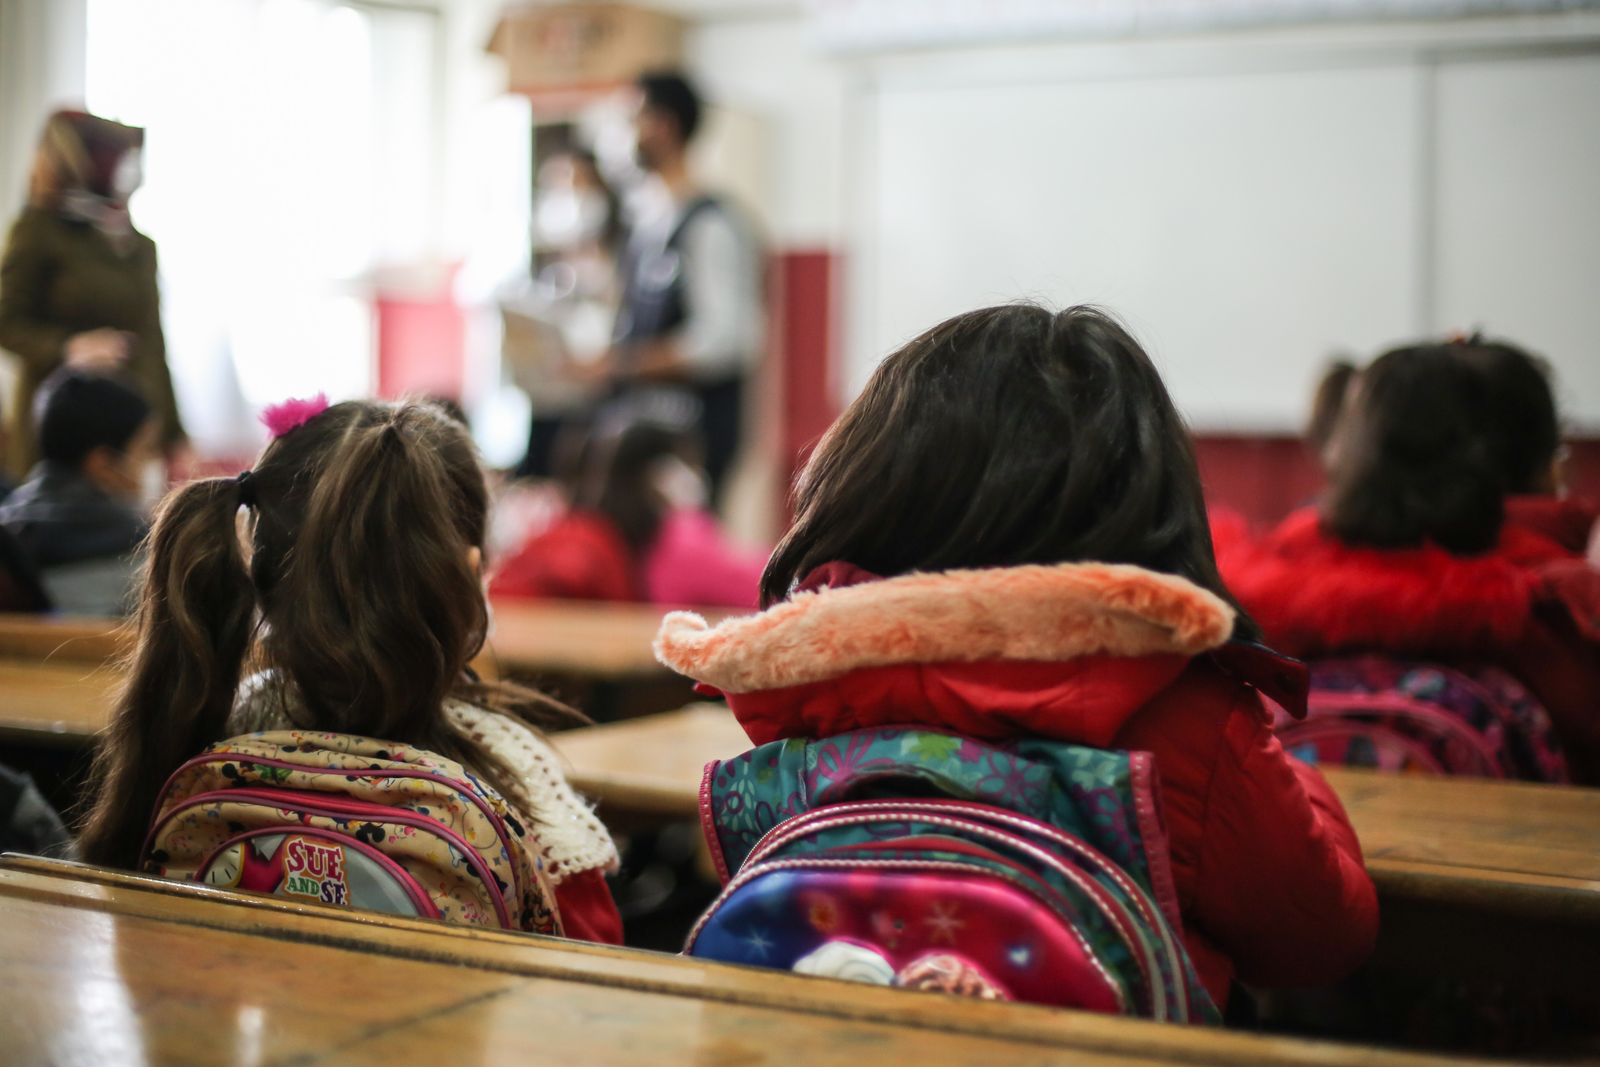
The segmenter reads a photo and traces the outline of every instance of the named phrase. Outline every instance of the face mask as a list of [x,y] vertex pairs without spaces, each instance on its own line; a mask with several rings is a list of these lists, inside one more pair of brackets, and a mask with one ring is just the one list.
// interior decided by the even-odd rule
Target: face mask
[[708,496],[704,475],[675,455],[670,455],[658,460],[653,464],[650,473],[650,483],[669,503],[675,510],[699,510],[705,506]]
[[164,460],[154,459],[146,462],[139,471],[139,505],[146,513],[151,512],[167,491],[168,483],[166,466]]
[[604,196],[592,190],[560,189],[540,193],[535,222],[538,234],[545,243],[558,248],[567,248],[597,239],[603,231],[608,213],[608,205]]
[[142,185],[142,150],[132,149],[124,153],[113,174],[111,185],[114,200],[126,201]]

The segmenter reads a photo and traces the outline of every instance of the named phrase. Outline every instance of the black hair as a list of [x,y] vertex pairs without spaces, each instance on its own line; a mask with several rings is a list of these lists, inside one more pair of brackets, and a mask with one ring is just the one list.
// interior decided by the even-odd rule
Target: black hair
[[1430,541],[1457,555],[1485,553],[1496,543],[1503,518],[1501,462],[1493,435],[1482,432],[1494,415],[1487,378],[1461,359],[1450,344],[1426,344],[1397,349],[1384,354],[1362,373],[1336,436],[1328,496],[1322,510],[1323,525],[1345,543],[1386,548],[1416,547]]
[[703,101],[693,86],[682,74],[675,72],[655,72],[642,75],[636,83],[643,93],[645,106],[668,113],[675,119],[682,142],[686,144],[692,139],[699,126]]
[[1486,377],[1489,389],[1495,450],[1500,459],[1505,491],[1514,494],[1549,492],[1548,476],[1561,442],[1560,425],[1547,362],[1508,342],[1486,341],[1476,334],[1451,346],[1459,357]]
[[[1027,303],[972,311],[943,322],[887,357],[859,397],[825,435],[797,482],[795,523],[771,557],[762,578],[763,604],[781,599],[814,568],[832,561],[847,562],[879,575],[1071,561],[1122,562],[1184,577],[1235,605],[1216,567],[1203,495],[1189,435],[1152,362],[1132,336],[1107,312],[1081,305],[1057,313]],[[1260,630],[1241,609],[1234,634],[1254,639]]]
[[152,415],[152,407],[132,383],[115,376],[93,374],[62,367],[47,378],[36,393],[34,407],[40,453],[46,460],[76,467],[96,448],[106,447],[119,452],[124,451],[137,432]]

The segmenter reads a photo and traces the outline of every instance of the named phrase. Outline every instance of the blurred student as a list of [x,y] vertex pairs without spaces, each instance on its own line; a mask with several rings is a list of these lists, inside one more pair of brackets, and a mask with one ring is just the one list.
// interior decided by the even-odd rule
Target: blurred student
[[[254,731],[302,730],[380,739],[421,749],[464,765],[496,791],[520,817],[514,831],[542,860],[568,937],[620,942],[620,921],[603,876],[618,860],[607,831],[566,783],[559,760],[535,726],[577,724],[581,716],[529,689],[477,683],[467,667],[484,642],[488,622],[480,575],[489,494],[467,431],[433,404],[305,401],[268,410],[274,437],[252,470],[236,478],[197,480],[169,494],[154,522],[130,676],[91,775],[93,802],[80,840],[87,861],[120,868],[136,867],[152,813],[170,775],[213,743]],[[242,554],[239,509],[248,509],[250,553]],[[245,678],[247,664],[262,671]]]
[[28,774],[0,765],[0,852],[12,852],[58,859],[77,859],[76,847],[61,818],[41,792]]
[[131,609],[139,564],[138,548],[147,530],[143,499],[147,474],[160,461],[160,421],[141,394],[119,378],[63,368],[44,381],[35,398],[39,460],[25,481],[0,506],[0,522],[19,541],[36,566],[52,608],[74,615],[122,615]]
[[741,438],[745,383],[761,356],[764,333],[764,271],[761,251],[751,228],[727,200],[699,190],[689,172],[688,148],[701,123],[702,103],[696,91],[680,74],[648,74],[638,81],[644,99],[636,119],[638,162],[658,181],[667,203],[637,219],[622,261],[623,292],[608,369],[621,382],[673,382],[692,390],[702,406],[699,430],[705,442],[704,466],[710,478],[712,504],[717,506]]
[[624,236],[619,198],[602,176],[593,153],[576,147],[555,154],[539,167],[534,217],[536,274],[523,273],[499,295],[503,327],[502,357],[514,383],[528,396],[533,408],[528,449],[515,471],[516,476],[546,478],[553,476],[556,444],[561,427],[596,405],[596,368],[609,350],[618,302],[617,262]]
[[726,621],[708,632],[670,618],[656,644],[664,662],[723,691],[754,739],[823,738],[861,728],[918,725],[997,743],[1028,737],[1153,753],[1164,803],[1176,890],[1188,951],[1215,1003],[1225,1006],[1232,980],[1271,986],[1333,982],[1352,971],[1373,949],[1378,907],[1356,838],[1335,795],[1317,772],[1284,754],[1256,685],[1291,703],[1306,696],[1289,666],[1250,642],[1259,632],[1216,573],[1198,473],[1186,430],[1148,356],[1118,323],[1092,307],[1053,312],[1027,305],[990,308],[949,319],[891,354],[818,446],[799,481],[796,522],[774,553],[762,580],[763,615]]
[[1495,436],[1506,493],[1506,521],[1541,534],[1579,556],[1586,551],[1600,514],[1600,503],[1566,494],[1564,470],[1565,450],[1561,440],[1560,422],[1548,365],[1543,360],[1508,342],[1486,340],[1476,334],[1451,344],[1457,355],[1487,378],[1493,418],[1489,428]]
[[489,589],[492,595],[684,604],[755,609],[766,555],[731,544],[707,509],[706,473],[699,466],[695,438],[683,428],[643,420],[609,432],[602,429],[587,440],[569,491],[572,508],[549,528],[531,538],[498,567]]
[[1566,580],[1574,562],[1571,551],[1528,527],[1505,521],[1504,458],[1494,427],[1499,417],[1492,382],[1450,343],[1412,346],[1387,353],[1360,374],[1329,444],[1330,489],[1320,505],[1299,510],[1263,539],[1222,559],[1224,579],[1263,628],[1268,644],[1301,659],[1367,652],[1450,662],[1494,664],[1519,678],[1549,711],[1576,782],[1600,782],[1600,630],[1600,601],[1591,582]]
[[59,111],[48,120],[34,161],[28,204],[11,229],[0,264],[0,346],[21,358],[22,378],[11,417],[9,466],[21,478],[36,459],[30,420],[34,395],[45,378],[61,365],[94,372],[124,371],[136,381],[158,416],[157,446],[168,452],[184,439],[167,364],[161,325],[155,243],[132,227],[127,201],[142,181],[141,160],[144,131],[77,111]]

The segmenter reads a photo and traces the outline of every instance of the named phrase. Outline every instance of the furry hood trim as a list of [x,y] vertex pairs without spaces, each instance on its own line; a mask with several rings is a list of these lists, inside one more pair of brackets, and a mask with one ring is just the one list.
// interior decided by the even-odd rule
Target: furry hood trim
[[893,665],[1008,660],[1059,662],[1097,655],[1132,657],[1166,654],[1198,655],[1230,640],[1235,612],[1223,599],[1185,579],[1128,565],[1070,563],[910,574],[859,585],[801,593],[756,615],[728,619],[712,628],[696,613],[679,611],[666,615],[653,647],[658,659],[672,670],[728,693],[745,693],[824,681],[863,668]]

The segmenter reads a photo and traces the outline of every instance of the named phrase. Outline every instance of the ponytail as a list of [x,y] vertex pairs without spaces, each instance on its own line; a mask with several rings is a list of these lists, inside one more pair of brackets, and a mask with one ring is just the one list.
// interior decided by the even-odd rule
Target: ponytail
[[148,559],[135,623],[137,637],[126,682],[108,728],[102,733],[91,773],[92,792],[79,842],[86,862],[133,869],[161,788],[181,763],[224,734],[255,623],[255,596],[242,558],[236,524],[240,496],[234,479],[198,481],[170,494],[158,512],[146,545]]
[[417,738],[419,727],[438,718],[437,710],[484,640],[487,618],[478,575],[466,556],[476,540],[457,528],[455,518],[461,511],[443,455],[424,437],[436,415],[417,407],[400,407],[380,424],[351,426],[328,459],[306,505],[302,525],[279,582],[266,601],[272,624],[264,639],[268,660],[295,683],[309,717],[321,729],[394,739]]

